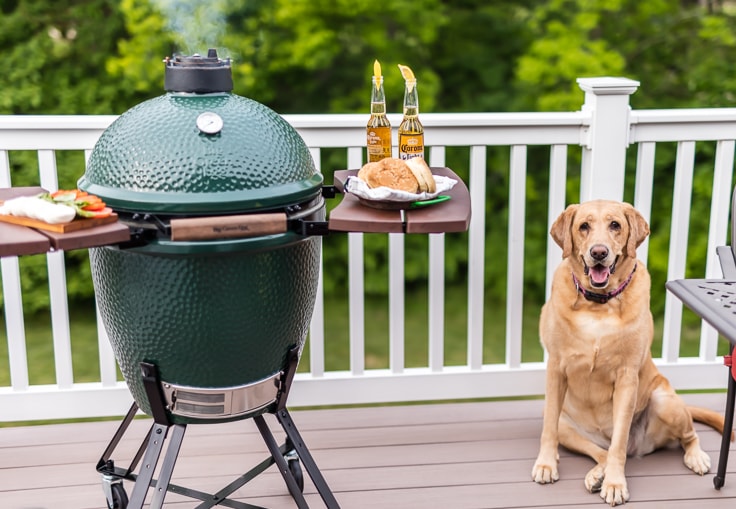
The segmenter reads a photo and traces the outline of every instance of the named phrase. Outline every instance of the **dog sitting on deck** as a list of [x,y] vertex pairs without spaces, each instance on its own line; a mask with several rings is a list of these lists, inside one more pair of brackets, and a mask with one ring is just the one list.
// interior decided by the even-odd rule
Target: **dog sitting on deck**
[[543,428],[540,441],[540,450],[532,471],[532,480],[543,484],[558,481],[558,444],[592,458],[596,464],[585,476],[584,485],[591,492],[600,491],[600,497],[613,506],[629,500],[625,469],[627,455],[639,456],[678,442],[684,448],[684,464],[696,474],[703,475],[710,470],[710,457],[702,450],[692,420],[704,423],[722,432],[725,419],[715,411],[686,406],[654,364],[650,352],[653,336],[653,322],[650,310],[650,277],[644,264],[636,258],[636,249],[649,234],[649,227],[642,215],[629,204],[611,201],[597,200],[569,206],[554,222],[550,234],[563,251],[563,260],[554,273],[550,297],[542,309],[540,320],[540,338],[548,354]]

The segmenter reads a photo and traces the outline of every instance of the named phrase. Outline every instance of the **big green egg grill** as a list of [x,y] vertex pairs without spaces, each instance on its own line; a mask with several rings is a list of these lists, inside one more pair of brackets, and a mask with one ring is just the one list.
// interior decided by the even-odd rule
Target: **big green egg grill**
[[[90,249],[92,275],[101,318],[124,377],[137,405],[150,416],[159,409],[150,401],[161,395],[166,416],[173,423],[219,422],[251,417],[267,411],[285,389],[282,376],[292,356],[301,354],[313,310],[318,280],[320,239],[304,233],[303,223],[325,219],[321,177],[302,138],[280,115],[256,101],[233,94],[230,61],[218,58],[214,49],[206,56],[177,57],[165,60],[165,95],[143,102],[121,115],[105,130],[93,150],[78,187],[103,199],[131,229],[131,243]],[[151,394],[145,383],[153,366],[160,391]]]

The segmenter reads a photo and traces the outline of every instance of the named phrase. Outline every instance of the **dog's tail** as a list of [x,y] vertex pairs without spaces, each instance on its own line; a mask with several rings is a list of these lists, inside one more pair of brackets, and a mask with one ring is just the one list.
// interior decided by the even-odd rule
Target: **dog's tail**
[[[724,417],[719,413],[712,410],[699,407],[687,406],[693,420],[707,425],[715,429],[722,435],[724,428]],[[734,441],[734,433],[732,430],[731,437],[731,441]]]

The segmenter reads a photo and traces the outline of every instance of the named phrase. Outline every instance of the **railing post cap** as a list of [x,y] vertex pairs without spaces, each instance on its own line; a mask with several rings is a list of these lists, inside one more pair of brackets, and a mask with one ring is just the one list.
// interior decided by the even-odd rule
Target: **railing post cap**
[[631,95],[638,89],[640,82],[635,80],[619,77],[595,77],[591,78],[578,78],[577,82],[580,88],[587,93],[589,92],[595,95]]

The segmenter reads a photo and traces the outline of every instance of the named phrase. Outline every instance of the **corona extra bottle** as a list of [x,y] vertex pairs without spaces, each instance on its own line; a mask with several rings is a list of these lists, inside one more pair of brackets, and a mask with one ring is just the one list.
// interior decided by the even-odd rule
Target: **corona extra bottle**
[[416,78],[410,68],[399,64],[399,68],[405,81],[405,89],[403,107],[403,118],[398,130],[399,154],[399,158],[404,160],[416,157],[420,157],[424,158],[424,129],[418,117],[419,107]]
[[374,74],[372,78],[371,109],[371,115],[366,128],[367,134],[367,156],[368,162],[374,162],[386,158],[390,158],[392,149],[391,138],[391,126],[386,114],[386,108],[383,81],[380,64],[377,60],[374,63]]

